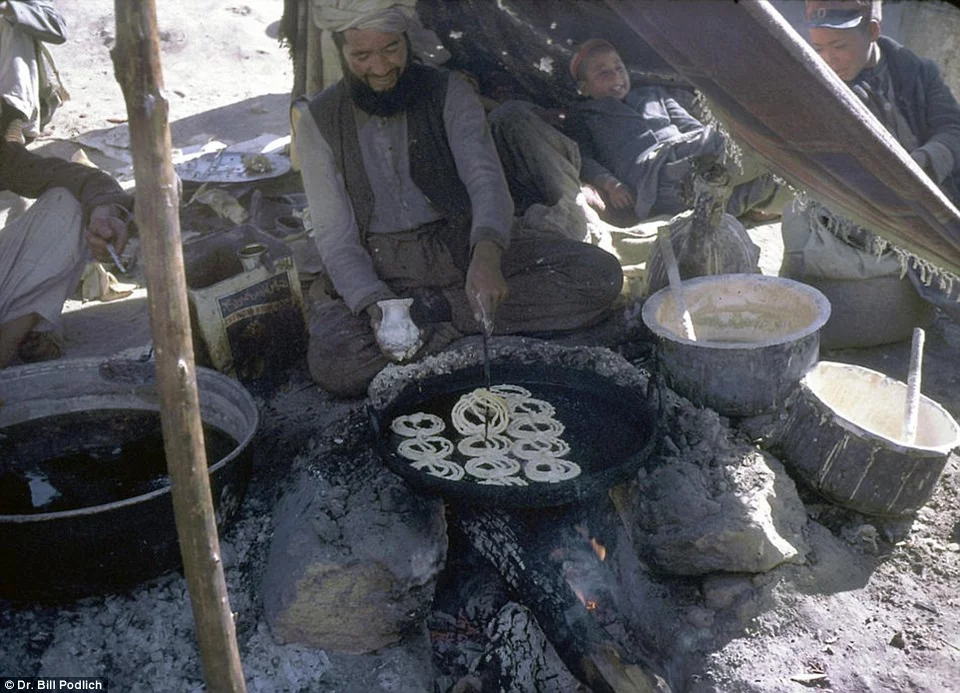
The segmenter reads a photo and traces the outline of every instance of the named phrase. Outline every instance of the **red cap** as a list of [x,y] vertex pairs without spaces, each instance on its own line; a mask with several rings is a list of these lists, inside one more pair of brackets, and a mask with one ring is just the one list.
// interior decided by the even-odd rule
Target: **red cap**
[[616,51],[616,48],[608,41],[604,39],[595,38],[588,40],[582,44],[580,48],[571,59],[569,66],[569,70],[571,75],[575,81],[579,81],[579,69],[585,57],[598,48],[603,47],[612,51]]

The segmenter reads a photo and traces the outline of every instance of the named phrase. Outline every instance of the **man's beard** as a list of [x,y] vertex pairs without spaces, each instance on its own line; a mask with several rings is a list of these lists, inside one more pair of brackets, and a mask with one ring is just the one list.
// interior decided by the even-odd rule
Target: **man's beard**
[[415,75],[417,71],[413,62],[409,60],[393,87],[383,91],[376,91],[348,70],[344,73],[351,96],[356,105],[364,111],[374,116],[389,117],[395,115],[403,111],[414,100],[418,93],[419,81]]

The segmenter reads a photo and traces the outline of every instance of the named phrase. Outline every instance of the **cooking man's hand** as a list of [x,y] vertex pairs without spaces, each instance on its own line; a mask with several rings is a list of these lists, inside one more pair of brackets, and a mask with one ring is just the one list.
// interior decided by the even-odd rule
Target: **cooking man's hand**
[[475,244],[466,277],[465,289],[468,301],[481,328],[488,333],[492,332],[496,309],[508,296],[508,288],[500,267],[502,249],[491,241],[480,241]]
[[377,303],[373,303],[365,309],[365,311],[369,319],[372,330],[376,334],[382,321],[382,309]]
[[612,175],[603,180],[601,187],[612,207],[618,210],[632,208],[634,204],[634,197],[629,188]]
[[112,204],[106,204],[95,207],[91,213],[84,235],[87,242],[97,260],[102,261],[109,261],[112,257],[107,249],[107,243],[112,243],[117,253],[122,253],[128,241],[129,233],[127,221],[119,206]]

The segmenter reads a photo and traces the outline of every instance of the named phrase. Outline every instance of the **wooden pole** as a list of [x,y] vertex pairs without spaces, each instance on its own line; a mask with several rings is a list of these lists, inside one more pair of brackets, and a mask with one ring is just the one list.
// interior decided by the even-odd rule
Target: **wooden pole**
[[201,423],[179,224],[179,197],[171,159],[171,141],[159,50],[155,0],[115,0],[117,43],[113,56],[116,77],[123,91],[127,107],[136,186],[135,213],[145,260],[151,330],[155,353],[163,436],[181,553],[208,690],[218,693],[246,691],[221,561]]
[[305,94],[310,95],[320,92],[324,87],[324,72],[322,42],[322,30],[313,22],[312,11],[308,5],[306,16],[307,25],[306,76]]

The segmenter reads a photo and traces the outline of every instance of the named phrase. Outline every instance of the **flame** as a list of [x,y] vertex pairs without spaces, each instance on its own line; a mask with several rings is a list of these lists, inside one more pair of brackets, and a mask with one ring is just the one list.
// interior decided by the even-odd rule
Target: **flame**
[[585,607],[587,611],[593,611],[597,609],[598,604],[596,600],[591,599],[587,598],[583,592],[577,588],[573,588],[574,593],[578,599]]
[[605,547],[595,538],[591,538],[589,544],[590,542],[591,547],[600,560],[601,561],[605,560],[607,551]]
[[581,538],[588,542],[594,552],[601,561],[605,560],[607,551],[604,545],[601,544],[595,537],[591,537],[586,527],[578,524],[574,526],[574,528]]

